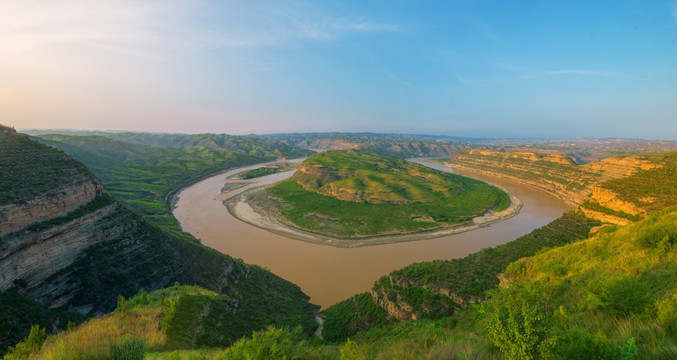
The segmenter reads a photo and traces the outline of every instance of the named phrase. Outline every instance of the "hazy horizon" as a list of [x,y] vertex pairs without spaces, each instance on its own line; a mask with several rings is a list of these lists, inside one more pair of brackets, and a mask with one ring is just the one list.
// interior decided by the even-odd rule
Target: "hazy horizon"
[[170,0],[166,1],[7,1],[0,3],[0,117],[2,124],[20,129],[78,129],[180,133],[272,134],[277,133],[349,132],[436,135],[470,138],[521,139],[613,138],[659,140],[677,140],[677,0],[649,1],[554,1],[512,5],[505,2],[479,1],[430,2],[398,1],[349,1],[332,4],[306,1],[263,2]]

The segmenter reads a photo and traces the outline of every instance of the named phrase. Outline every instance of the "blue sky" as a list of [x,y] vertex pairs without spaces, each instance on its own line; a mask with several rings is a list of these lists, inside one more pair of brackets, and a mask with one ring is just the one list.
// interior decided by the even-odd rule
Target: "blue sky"
[[431,134],[477,137],[615,137],[677,140],[677,1],[195,1],[173,0],[163,1],[7,0],[0,2],[0,122],[18,128],[67,128],[181,132],[221,132],[235,134],[285,132],[360,131]]

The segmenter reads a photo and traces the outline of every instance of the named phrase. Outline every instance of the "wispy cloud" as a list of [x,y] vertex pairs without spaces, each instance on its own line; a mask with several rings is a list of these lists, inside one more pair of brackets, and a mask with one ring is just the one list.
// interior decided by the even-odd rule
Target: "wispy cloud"
[[597,76],[610,77],[620,74],[612,71],[601,70],[579,69],[566,69],[564,70],[555,70],[547,71],[526,75],[519,77],[521,79],[526,79],[542,77],[550,76],[571,75]]
[[306,2],[239,3],[235,2],[222,3],[218,13],[201,13],[201,7],[193,1],[185,0],[151,1],[144,0],[114,1],[56,0],[45,2],[34,0],[6,0],[0,2],[0,56],[9,57],[57,44],[66,44],[101,48],[111,51],[146,53],[203,48],[261,48],[294,45],[301,41],[333,41],[352,34],[396,33],[404,31],[403,26],[358,16],[334,15],[330,9]]
[[502,65],[501,67],[505,69],[509,68],[515,71],[519,68],[519,72],[526,73],[525,75],[513,76],[497,77],[478,80],[457,74],[453,76],[460,82],[475,87],[482,87],[494,84],[503,83],[513,81],[532,79],[557,76],[589,76],[612,77],[622,74],[613,71],[601,70],[579,69],[567,69],[559,70],[539,71],[519,66],[509,65]]
[[393,33],[404,32],[404,28],[400,25],[394,24],[381,23],[364,21],[352,21],[348,22],[338,22],[333,24],[333,28],[340,30],[355,32],[376,33],[376,32],[389,33]]
[[408,82],[394,75],[390,72],[382,67],[379,67],[379,70],[385,75],[396,82],[406,86],[411,86],[411,83]]

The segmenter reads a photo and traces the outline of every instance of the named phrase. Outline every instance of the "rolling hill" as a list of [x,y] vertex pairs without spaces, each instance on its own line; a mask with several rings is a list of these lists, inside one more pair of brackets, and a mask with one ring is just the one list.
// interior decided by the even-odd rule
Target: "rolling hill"
[[2,230],[0,237],[0,352],[27,335],[32,324],[37,323],[52,332],[66,328],[69,321],[79,321],[84,317],[97,316],[114,310],[120,296],[131,297],[142,289],[151,291],[177,283],[200,286],[219,295],[220,303],[228,303],[230,316],[221,323],[231,327],[230,337],[224,337],[222,345],[269,325],[288,326],[301,325],[306,333],[312,333],[316,326],[314,317],[317,307],[308,303],[308,298],[298,287],[257,266],[249,265],[201,245],[188,234],[177,235],[159,228],[124,207],[102,189],[100,182],[84,165],[61,151],[37,142],[6,127],[0,127],[0,153],[3,187],[0,214]]
[[511,202],[508,195],[499,189],[476,180],[435,170],[394,157],[385,157],[372,153],[357,151],[328,151],[311,156],[305,160],[292,178],[283,181],[262,192],[257,193],[251,200],[277,210],[286,220],[301,228],[325,234],[342,237],[367,236],[413,232],[438,228],[471,222],[473,217],[479,216],[493,210],[505,210]]

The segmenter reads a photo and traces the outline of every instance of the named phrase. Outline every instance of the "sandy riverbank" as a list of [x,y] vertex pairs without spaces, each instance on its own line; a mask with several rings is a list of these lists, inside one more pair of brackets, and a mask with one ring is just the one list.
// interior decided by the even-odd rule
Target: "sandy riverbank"
[[266,188],[262,187],[251,189],[232,198],[225,200],[224,204],[232,216],[253,226],[284,236],[294,239],[311,243],[339,247],[350,248],[431,239],[471,231],[511,218],[518,214],[523,205],[522,201],[510,192],[502,188],[510,197],[511,203],[507,209],[498,212],[494,211],[475,218],[468,222],[435,229],[402,234],[390,234],[386,235],[343,238],[329,236],[302,229],[288,222],[274,209],[263,208],[251,201],[251,195],[255,192],[261,191]]

